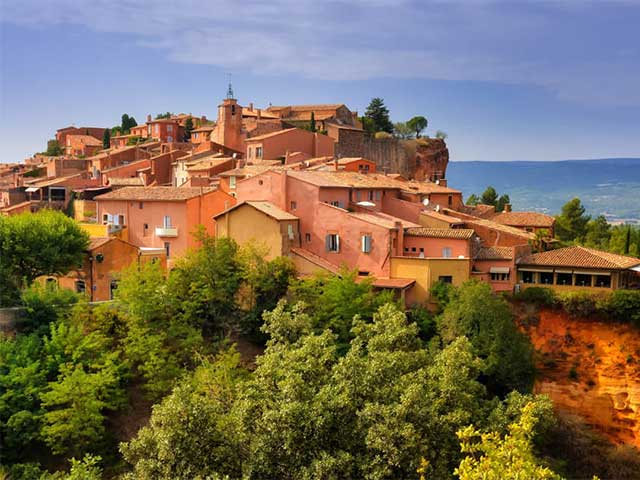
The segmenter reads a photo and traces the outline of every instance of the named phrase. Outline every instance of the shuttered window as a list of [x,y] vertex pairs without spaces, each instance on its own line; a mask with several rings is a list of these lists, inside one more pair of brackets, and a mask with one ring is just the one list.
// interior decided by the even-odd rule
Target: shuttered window
[[326,251],[329,252],[339,252],[340,243],[338,234],[328,234],[325,238],[325,243]]
[[369,253],[371,252],[372,238],[370,235],[362,235],[361,240],[361,245],[363,254],[364,253]]

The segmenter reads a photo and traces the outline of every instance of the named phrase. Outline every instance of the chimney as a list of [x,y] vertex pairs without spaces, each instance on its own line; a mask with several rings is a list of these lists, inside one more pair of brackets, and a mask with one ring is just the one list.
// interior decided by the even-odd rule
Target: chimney
[[147,117],[147,122],[151,122],[152,121],[152,117],[151,114],[148,114]]
[[260,120],[261,118],[261,109],[257,109],[257,120]]
[[503,208],[503,212],[508,213],[512,211],[512,205],[510,204],[505,204]]
[[249,108],[249,111],[253,112],[253,104],[251,101],[249,104],[248,110]]
[[337,171],[339,170],[339,161],[337,157],[335,157],[334,160],[334,170]]
[[403,256],[404,236],[404,228],[402,222],[398,221],[395,221],[395,228],[397,232],[396,241],[396,248],[394,254],[396,256]]

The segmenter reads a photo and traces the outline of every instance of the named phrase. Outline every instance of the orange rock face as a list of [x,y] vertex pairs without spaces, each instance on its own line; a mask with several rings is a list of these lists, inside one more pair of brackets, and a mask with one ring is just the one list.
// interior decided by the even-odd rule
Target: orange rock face
[[543,310],[539,312],[539,321],[530,323],[524,329],[540,354],[537,363],[539,375],[535,385],[535,392],[549,395],[558,409],[565,410],[583,417],[585,421],[614,442],[630,444],[640,448],[640,331],[628,325],[591,321],[582,321],[570,318],[562,312]]

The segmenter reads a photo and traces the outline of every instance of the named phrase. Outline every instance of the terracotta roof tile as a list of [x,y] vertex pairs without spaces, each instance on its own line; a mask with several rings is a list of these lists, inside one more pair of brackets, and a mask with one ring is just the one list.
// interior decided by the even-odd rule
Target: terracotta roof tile
[[90,238],[90,241],[88,249],[90,251],[100,247],[111,241],[114,237],[93,237],[95,238]]
[[338,273],[340,269],[338,266],[319,256],[303,248],[295,247],[291,248],[291,252],[320,267],[324,269],[333,273]]
[[465,219],[464,222],[467,226],[473,227],[475,225],[481,226],[506,233],[512,235],[521,237],[528,240],[532,240],[536,238],[536,236],[534,233],[523,230],[513,227],[505,225],[489,220],[478,218],[471,219]]
[[102,146],[103,142],[94,137],[89,135],[73,134],[75,135],[68,135],[67,137],[68,141],[70,139],[73,141],[79,142],[85,145],[92,146]]
[[433,218],[439,220],[446,222],[450,224],[460,224],[465,223],[461,219],[453,216],[443,214],[432,210],[424,211],[423,210],[422,214]]
[[481,247],[478,251],[475,257],[476,260],[513,260],[513,249],[510,247]]
[[454,229],[446,228],[442,229],[422,227],[413,227],[405,229],[405,236],[413,236],[433,238],[463,239],[471,239],[475,232],[471,229]]
[[552,266],[603,269],[626,269],[631,268],[640,264],[640,259],[632,257],[615,254],[579,246],[574,246],[533,254],[522,258],[518,263],[520,265],[529,265]]
[[556,218],[545,214],[534,212],[501,212],[489,217],[490,220],[504,225],[522,227],[526,226],[537,227],[544,227],[548,228],[553,227]]
[[189,199],[197,197],[203,193],[208,193],[213,192],[216,188],[178,187],[171,187],[159,186],[157,187],[126,187],[95,197],[95,200],[120,200],[143,201],[185,201]]

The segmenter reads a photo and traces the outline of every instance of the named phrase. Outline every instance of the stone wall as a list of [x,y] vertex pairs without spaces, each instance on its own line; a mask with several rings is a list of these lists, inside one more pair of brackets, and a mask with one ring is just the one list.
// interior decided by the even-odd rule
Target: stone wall
[[409,178],[434,181],[438,179],[445,178],[449,155],[448,149],[443,139],[436,139],[400,140],[395,138],[377,139],[370,137],[364,137],[361,157],[362,156],[376,162],[378,171],[390,173],[398,173]]

